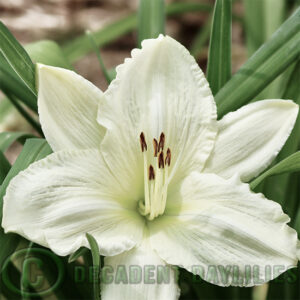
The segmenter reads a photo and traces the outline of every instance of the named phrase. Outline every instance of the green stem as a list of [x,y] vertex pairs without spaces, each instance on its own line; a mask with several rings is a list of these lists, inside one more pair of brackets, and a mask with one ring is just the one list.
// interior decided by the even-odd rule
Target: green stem
[[43,137],[44,137],[43,132],[39,123],[33,119],[33,117],[26,111],[15,97],[11,94],[6,91],[3,91],[4,93],[11,102],[23,117],[27,120],[29,124],[31,124],[34,129]]
[[232,4],[231,0],[217,0],[215,5],[212,26],[209,49],[207,71],[207,78],[214,96],[217,93],[225,84],[231,77],[231,38],[232,16]]
[[98,47],[94,38],[91,32],[90,31],[86,31],[86,35],[88,36],[90,43],[95,52],[99,62],[100,66],[101,69],[105,77],[108,84],[110,84],[110,83],[112,80],[105,66],[102,58],[100,52],[99,47]]

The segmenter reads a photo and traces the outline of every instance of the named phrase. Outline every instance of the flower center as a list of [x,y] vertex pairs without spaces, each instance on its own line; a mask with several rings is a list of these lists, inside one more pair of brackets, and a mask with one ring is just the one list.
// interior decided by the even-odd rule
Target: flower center
[[140,135],[141,150],[143,154],[144,164],[144,200],[139,201],[139,205],[138,208],[140,213],[148,218],[148,220],[152,220],[158,216],[163,214],[165,210],[166,205],[169,174],[169,170],[171,162],[171,151],[168,147],[166,152],[164,152],[165,144],[165,136],[162,132],[159,139],[159,143],[154,137],[153,142],[153,151],[152,155],[148,155],[148,148],[145,136],[143,132]]

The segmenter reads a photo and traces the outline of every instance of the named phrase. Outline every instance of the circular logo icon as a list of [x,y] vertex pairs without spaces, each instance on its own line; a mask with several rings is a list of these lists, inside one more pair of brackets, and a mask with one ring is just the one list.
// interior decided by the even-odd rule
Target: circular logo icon
[[[31,248],[27,249],[22,249],[15,252],[9,257],[5,261],[1,270],[3,283],[9,290],[24,297],[41,297],[49,295],[59,287],[63,281],[65,272],[64,265],[61,259],[49,250],[41,248]],[[15,271],[14,262],[21,270],[21,282],[15,280]]]

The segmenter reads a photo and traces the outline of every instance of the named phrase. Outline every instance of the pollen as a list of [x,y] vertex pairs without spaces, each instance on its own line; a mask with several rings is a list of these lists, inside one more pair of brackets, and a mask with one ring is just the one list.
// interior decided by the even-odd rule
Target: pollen
[[155,174],[154,169],[152,165],[150,165],[149,170],[149,181],[156,179],[155,178]]
[[143,132],[140,134],[140,143],[142,152],[147,151],[147,144],[145,140],[145,136]]
[[160,134],[159,139],[153,138],[153,152],[150,147],[148,152],[148,149],[145,135],[142,131],[140,135],[140,139],[141,151],[143,156],[144,166],[144,199],[139,202],[139,212],[149,220],[152,220],[165,212],[169,179],[169,169],[171,165],[171,150],[169,147],[165,153],[164,151],[166,142],[166,138],[163,132]]

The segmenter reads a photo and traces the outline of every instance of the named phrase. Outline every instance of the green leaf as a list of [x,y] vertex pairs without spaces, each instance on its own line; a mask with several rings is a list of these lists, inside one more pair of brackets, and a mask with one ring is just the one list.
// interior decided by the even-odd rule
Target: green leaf
[[34,137],[33,135],[25,132],[1,132],[0,135],[0,151],[4,152],[16,141],[17,141],[23,144],[27,138],[31,138]]
[[87,233],[86,236],[90,246],[93,260],[93,268],[94,266],[93,272],[93,278],[94,294],[94,298],[95,300],[99,300],[100,298],[100,287],[99,278],[101,266],[99,247],[97,242],[93,236]]
[[[22,300],[30,300],[30,297],[26,294],[30,292],[30,286],[29,281],[28,274],[21,273],[21,277],[20,284]],[[28,248],[27,248],[25,256],[24,261],[28,261],[28,260],[30,257],[30,253],[33,247],[33,242],[29,242]],[[32,271],[31,272],[32,274]]]
[[291,219],[291,224],[289,224],[293,227],[294,225],[298,207],[299,203],[299,172],[295,173],[289,173],[289,174],[286,186],[283,187],[286,187],[282,203],[282,206],[285,213],[288,214]]
[[245,13],[244,19],[245,17],[245,24],[246,42],[248,54],[249,58],[265,41],[264,24],[264,17],[263,19],[264,11],[264,0],[245,0],[243,1]]
[[13,94],[25,104],[34,111],[37,112],[37,99],[36,97],[26,86],[19,78],[12,69],[0,51],[0,89],[4,89],[7,91],[11,92]]
[[247,44],[248,56],[251,56],[264,42],[270,38],[273,33],[277,30],[284,20],[285,16],[285,0],[244,0],[245,14],[246,43]]
[[[8,299],[21,300],[21,297],[17,293],[12,290],[12,288],[5,283],[4,282],[4,276],[0,276],[0,298],[1,300]],[[16,284],[21,280],[20,273],[16,266],[13,264],[11,264],[10,267],[10,274],[14,274],[12,276],[12,278]],[[38,298],[36,298],[36,300],[41,300]]]
[[[268,198],[273,200],[282,205],[284,212],[288,214],[291,219],[290,225],[300,233],[297,223],[297,209],[299,212],[299,173],[286,173],[268,178],[264,182],[264,188],[263,192]],[[277,297],[284,299],[296,299],[299,289],[299,277],[298,281],[291,283],[286,280],[287,277],[284,275],[280,277],[282,281],[285,277],[285,281],[281,283],[274,281],[269,284],[268,295],[267,299],[273,299]],[[300,88],[298,83],[299,79],[300,61],[294,66],[286,85],[285,91],[282,87],[283,91],[282,99],[291,99],[300,104]],[[277,157],[277,161],[283,161],[284,159],[298,150],[300,139],[300,117],[299,114],[297,120],[291,135],[283,148]]]
[[[0,51],[0,87],[3,91],[7,92],[11,95],[14,95],[30,108],[37,113],[37,98],[25,85],[19,78],[10,66]],[[72,69],[72,67],[65,56],[61,49],[55,42],[48,40],[44,40],[29,44],[25,48],[28,52],[31,58],[36,62],[63,68]],[[39,126],[30,120],[30,123],[41,133]],[[27,115],[22,112],[21,113],[27,120],[31,119]],[[19,103],[14,101],[13,101],[14,106]],[[18,110],[23,107],[17,106]]]
[[264,27],[265,40],[269,40],[268,39],[280,26],[284,20],[285,16],[286,10],[285,11],[286,1],[284,0],[278,0],[274,2],[273,0],[264,0],[264,7],[265,29]]
[[[299,201],[298,195],[292,196],[293,193],[297,193],[299,189],[299,184],[295,178],[295,176],[290,174],[284,174],[286,175],[279,176],[275,178],[269,184],[276,184],[280,189],[279,193],[272,197],[276,198],[281,196],[280,202],[282,203],[285,210],[291,217],[296,213],[295,208],[298,205]],[[282,96],[283,99],[287,99],[294,100],[300,106],[300,87],[299,83],[300,69],[300,59],[294,67],[293,71],[290,76],[287,84]],[[280,161],[292,154],[296,152],[299,148],[300,142],[300,115],[299,113],[293,130],[291,134],[286,143],[279,154],[276,160]]]
[[295,220],[295,222],[294,227],[298,234],[298,238],[300,238],[300,206],[299,206]]
[[[287,84],[282,96],[282,99],[285,99],[292,100],[299,105],[300,105],[300,87],[299,83],[300,73],[300,60],[299,60],[294,67],[293,71],[290,76]],[[297,151],[300,144],[300,113],[299,113],[293,130],[289,138],[281,151],[278,156],[278,159],[281,160],[286,157]]]
[[138,21],[138,46],[141,47],[141,42],[145,39],[153,38],[157,38],[161,34],[165,34],[165,9],[164,0],[139,0]]
[[[50,154],[52,151],[50,147],[46,141],[42,139],[28,139],[25,144],[22,151],[3,182],[0,189],[0,223],[2,222],[3,204],[3,198],[6,192],[7,187],[12,178],[16,176],[19,172],[27,168],[30,164],[43,158]],[[2,266],[5,260],[15,250],[17,246],[20,241],[21,237],[15,234],[4,234],[3,228],[0,228],[0,266]]]
[[258,50],[216,95],[215,99],[218,106],[218,113],[220,117],[229,112],[235,110],[250,101],[256,96],[270,83],[298,58],[300,53],[300,24],[299,20],[300,16],[300,7],[272,36],[272,38]]
[[35,84],[35,71],[34,66],[29,56],[22,46],[19,43],[10,32],[4,24],[0,20],[0,51],[16,74],[19,78],[27,87],[34,95],[36,95]]
[[[298,202],[297,198],[293,197],[292,194],[293,189],[291,180],[293,176],[292,174],[284,174],[268,178],[264,182],[264,187],[263,192],[267,198],[271,199],[281,204],[284,208],[287,213],[291,216],[293,215],[294,199]],[[294,64],[293,69],[287,81],[286,87],[281,89],[283,89],[282,99],[287,99],[294,100],[299,106],[300,102],[300,87],[298,83],[299,79],[300,65],[300,61],[295,65]],[[276,162],[282,161],[282,160],[291,155],[297,151],[300,144],[300,114],[298,114],[297,120],[290,136],[284,146],[280,152],[277,157]]]
[[90,31],[86,31],[86,35],[87,35],[97,57],[100,65],[100,67],[105,77],[108,84],[112,81],[112,79],[105,66],[101,56],[100,51],[95,41],[91,32]]
[[[272,34],[277,30],[284,20],[286,11],[285,10],[285,0],[244,0],[245,8],[246,35],[248,55],[250,56],[266,41],[268,41]],[[281,88],[281,82],[282,78],[280,77],[275,80],[256,97],[257,100],[263,99],[267,99],[278,98],[278,94]]]
[[2,151],[0,151],[0,187],[2,183],[7,175],[9,171],[11,166],[10,165],[10,164],[4,155]]
[[71,263],[75,261],[80,257],[84,255],[88,252],[88,248],[82,247],[75,252],[76,253],[71,254],[69,258],[68,257],[68,262]]
[[32,60],[36,63],[42,63],[42,64],[54,66],[69,69],[73,69],[67,58],[63,52],[61,48],[56,42],[49,40],[43,40],[32,43],[31,43],[25,46],[25,48]]
[[250,183],[251,190],[252,189],[253,189],[259,185],[263,180],[270,176],[287,173],[299,172],[300,170],[300,151],[298,151],[282,161],[277,164],[262,174]]
[[[282,99],[287,99],[292,100],[299,104],[300,106],[300,87],[299,83],[300,69],[300,57],[299,59],[295,65],[293,70],[290,76],[285,89],[283,92]],[[300,133],[300,128],[299,131]]]
[[93,262],[94,266],[100,267],[100,253],[98,244],[94,237],[90,234],[88,233],[87,232],[86,237],[88,241],[90,246],[93,259]]
[[208,60],[207,74],[207,78],[211,88],[214,95],[218,92],[231,77],[231,38],[232,16],[232,4],[231,0],[217,0],[215,6],[212,25],[212,30],[210,40]]

